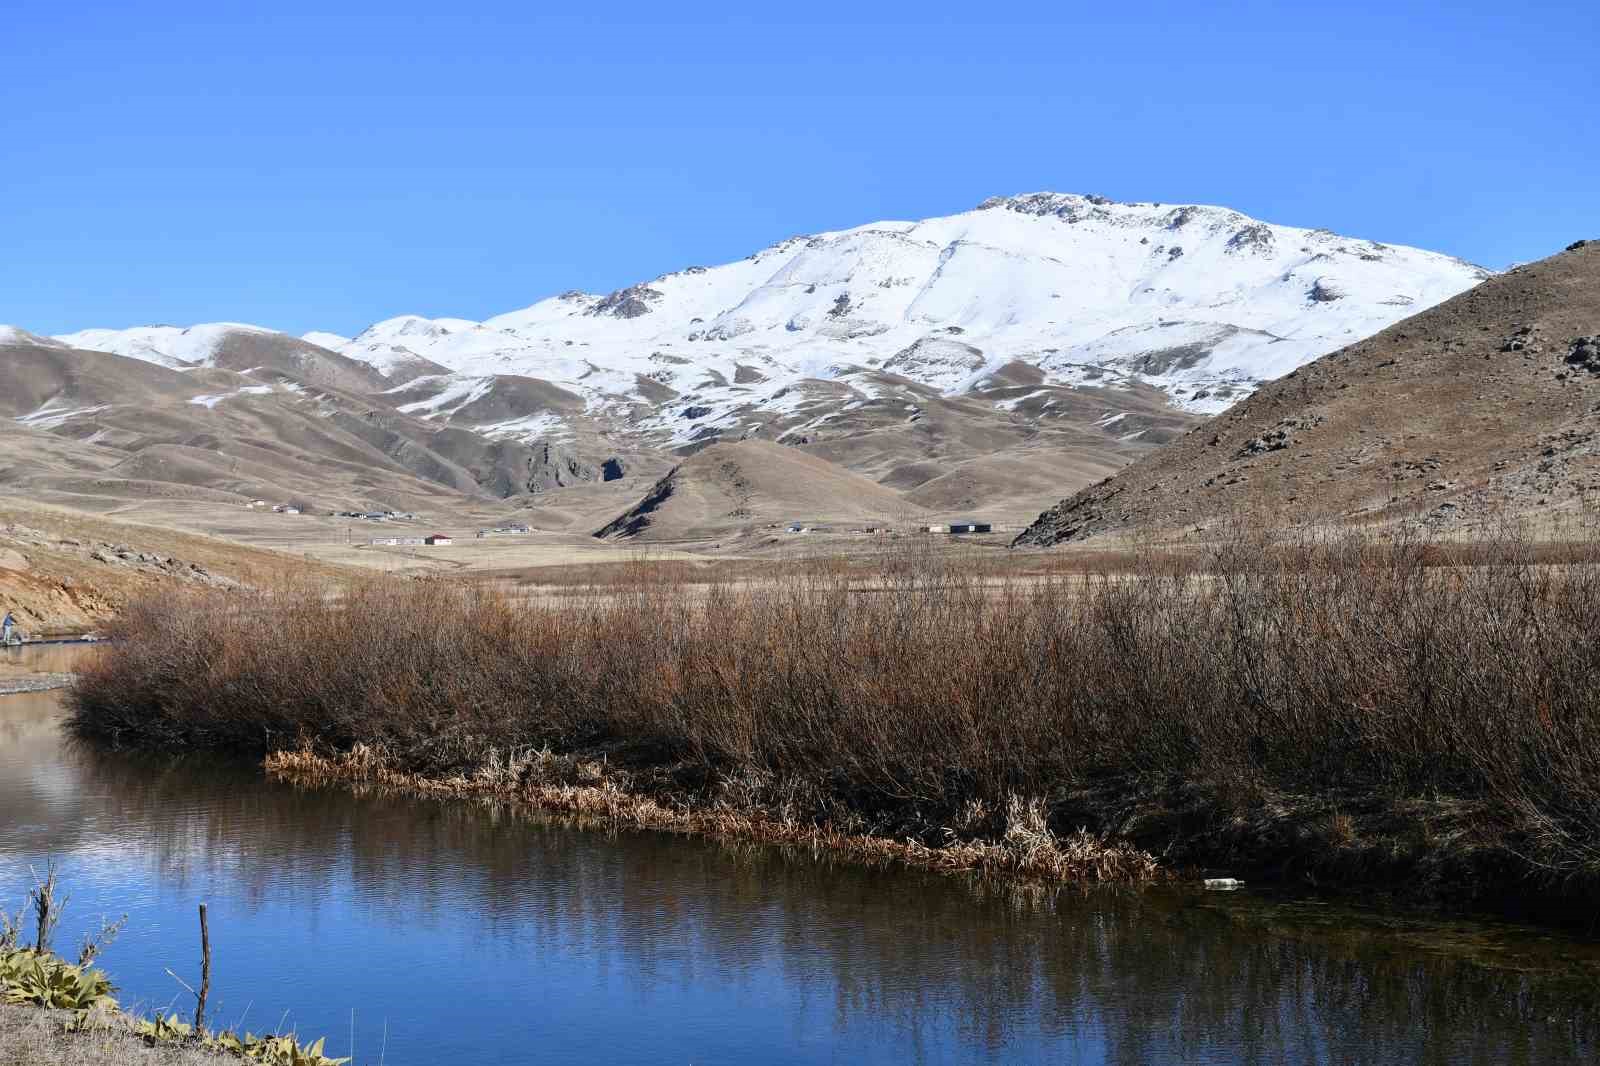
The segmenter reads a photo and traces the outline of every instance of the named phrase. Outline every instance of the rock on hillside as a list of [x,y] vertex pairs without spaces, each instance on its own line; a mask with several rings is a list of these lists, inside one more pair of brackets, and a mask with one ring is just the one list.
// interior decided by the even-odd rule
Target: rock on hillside
[[1020,545],[1051,545],[1124,529],[1205,530],[1227,515],[1246,514],[1261,522],[1419,519],[1433,526],[1470,528],[1506,511],[1521,515],[1559,515],[1600,502],[1600,282],[1600,243],[1580,242],[1561,254],[1514,269],[1440,305],[1320,359],[1264,387],[1249,399],[1109,478],[1046,510],[1016,541]]

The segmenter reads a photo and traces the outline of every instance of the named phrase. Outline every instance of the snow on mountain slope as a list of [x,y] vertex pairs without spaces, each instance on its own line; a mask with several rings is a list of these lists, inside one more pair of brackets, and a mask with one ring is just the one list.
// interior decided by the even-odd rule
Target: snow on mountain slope
[[123,330],[87,329],[53,338],[73,348],[101,351],[154,363],[173,369],[212,365],[215,354],[229,334],[237,332],[272,335],[274,331],[240,323],[210,323],[186,328],[171,326],[137,327]]
[[67,347],[60,342],[51,338],[41,337],[19,327],[0,324],[0,345],[26,345],[56,347]]
[[[1153,385],[1184,411],[1217,412],[1271,379],[1469,288],[1488,275],[1480,268],[1440,254],[1264,223],[1222,207],[1118,202],[1070,194],[1041,193],[989,200],[973,211],[919,222],[886,222],[782,241],[732,264],[684,269],[604,296],[572,291],[484,321],[406,315],[374,324],[352,339],[318,332],[304,339],[370,367],[406,396],[404,411],[458,424],[506,379],[539,379],[581,398],[586,416],[664,445],[737,437],[794,410],[807,393],[865,404],[884,396],[886,373],[947,395],[984,393],[1003,368],[1021,362],[1039,370],[1041,387]],[[81,332],[59,340],[174,366],[204,365],[219,333],[253,327],[205,326]],[[524,412],[502,408],[487,431],[513,436],[550,432],[564,416],[541,407]]]
[[603,297],[573,291],[482,322],[405,316],[376,324],[337,350],[381,368],[402,351],[476,378],[511,373],[542,378],[585,396],[591,412],[621,411],[642,403],[653,410],[633,424],[682,444],[714,430],[734,434],[806,379],[854,380],[882,369],[950,394],[977,390],[1000,367],[1019,360],[1044,370],[1046,383],[1066,386],[1141,381],[1163,390],[1177,407],[1199,413],[1220,411],[1261,383],[1473,286],[1488,272],[1444,255],[1260,222],[1221,207],[1115,203],[1102,198],[1048,193],[992,200],[971,212],[919,222],[889,222],[783,241],[734,264],[678,271]]

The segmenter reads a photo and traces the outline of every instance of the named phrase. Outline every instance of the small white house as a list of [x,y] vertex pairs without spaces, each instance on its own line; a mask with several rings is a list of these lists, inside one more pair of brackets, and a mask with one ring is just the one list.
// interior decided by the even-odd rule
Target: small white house
[[436,534],[424,537],[424,544],[431,546],[448,546],[453,543],[452,539],[449,535]]

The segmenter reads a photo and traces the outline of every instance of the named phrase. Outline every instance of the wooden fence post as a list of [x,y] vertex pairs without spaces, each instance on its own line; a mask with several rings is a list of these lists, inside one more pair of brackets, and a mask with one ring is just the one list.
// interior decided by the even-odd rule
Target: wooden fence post
[[203,1021],[210,983],[211,961],[206,904],[202,902],[199,906],[199,915],[201,934],[202,958],[202,970],[200,988],[198,994],[194,1025],[194,1039],[199,1040],[204,1038]]

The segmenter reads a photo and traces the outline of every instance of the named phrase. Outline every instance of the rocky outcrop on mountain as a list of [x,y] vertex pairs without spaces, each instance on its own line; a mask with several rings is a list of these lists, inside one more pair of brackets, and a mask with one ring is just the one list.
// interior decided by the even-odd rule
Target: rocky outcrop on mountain
[[637,284],[611,293],[594,305],[587,313],[594,316],[607,315],[622,319],[631,319],[650,313],[650,302],[661,299],[663,293],[644,284]]
[[657,512],[676,492],[679,467],[675,467],[654,484],[651,488],[636,504],[594,533],[595,538],[633,538],[645,532],[653,523]]
[[1336,284],[1325,278],[1317,278],[1308,292],[1308,300],[1314,303],[1329,303],[1343,299],[1345,294]]
[[1309,417],[1290,417],[1280,420],[1276,426],[1251,439],[1235,454],[1235,458],[1243,458],[1286,449],[1293,443],[1295,431],[1305,428],[1311,428],[1320,424],[1322,419],[1319,415]]
[[1224,249],[1231,254],[1240,254],[1253,252],[1263,254],[1270,253],[1273,247],[1274,240],[1271,228],[1262,224],[1252,224],[1240,228],[1228,240]]
[[1565,363],[1572,368],[1594,374],[1600,374],[1600,335],[1576,338],[1571,342]]
[[525,485],[527,491],[536,494],[599,480],[602,475],[597,468],[558,446],[544,441],[535,447],[529,460],[528,475]]

